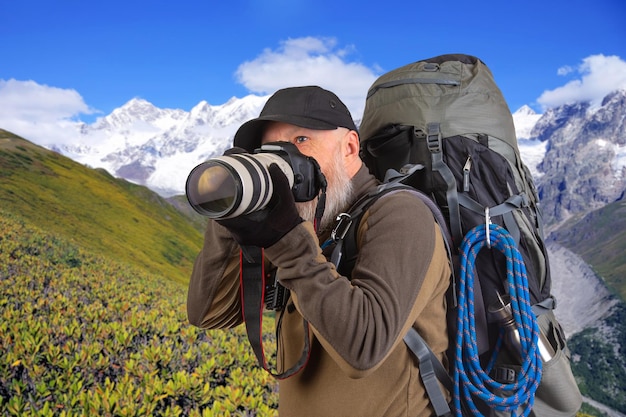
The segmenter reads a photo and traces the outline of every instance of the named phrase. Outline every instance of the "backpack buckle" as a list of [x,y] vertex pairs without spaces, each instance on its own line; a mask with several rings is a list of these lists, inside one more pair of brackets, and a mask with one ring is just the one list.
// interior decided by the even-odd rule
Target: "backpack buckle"
[[439,123],[427,123],[427,130],[426,141],[428,149],[431,153],[440,153],[442,150],[442,137]]
[[337,223],[333,229],[331,233],[331,239],[336,242],[340,240],[343,240],[347,233],[352,223],[352,218],[349,214],[344,212],[339,214],[336,218]]
[[503,384],[511,384],[516,382],[517,376],[517,370],[503,366],[498,366],[491,370],[490,375],[494,380]]

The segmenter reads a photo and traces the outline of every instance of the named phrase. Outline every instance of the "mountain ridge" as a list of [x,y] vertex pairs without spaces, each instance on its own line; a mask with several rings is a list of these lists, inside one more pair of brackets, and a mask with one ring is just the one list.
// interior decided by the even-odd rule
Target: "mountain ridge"
[[607,95],[599,107],[593,107],[587,102],[575,103],[548,110],[537,122],[533,130],[533,139],[547,144],[545,156],[537,168],[544,173],[537,185],[544,212],[544,220],[551,230],[574,216],[585,214],[617,200],[626,191],[626,90],[621,90]]
[[[80,123],[74,130],[68,130],[68,139],[64,142],[47,146],[87,166],[104,168],[114,175],[148,187],[165,197],[184,193],[184,185],[187,175],[193,167],[209,158],[220,155],[232,144],[232,139],[238,127],[247,120],[257,117],[268,96],[249,95],[242,98],[233,97],[224,104],[212,105],[202,100],[188,112],[180,109],[160,109],[143,99],[135,98],[90,124]],[[540,166],[547,151],[550,136],[567,124],[571,117],[586,117],[591,109],[590,103],[579,103],[548,110],[540,115],[527,106],[522,106],[512,114],[522,155],[534,176],[541,177],[545,172]],[[601,106],[610,106],[611,97],[617,97],[621,94],[619,90],[606,96]]]
[[213,156],[220,154],[230,146],[231,139],[239,125],[251,118],[256,117],[267,98],[252,95],[239,99],[234,98],[223,104],[213,106],[202,100],[188,112],[176,109],[160,109],[142,99],[132,99],[108,115],[98,119],[92,124],[82,124],[71,145],[63,144],[54,145],[53,149],[85,165],[106,169],[114,175],[148,187],[165,197],[183,193],[187,174],[196,165]]

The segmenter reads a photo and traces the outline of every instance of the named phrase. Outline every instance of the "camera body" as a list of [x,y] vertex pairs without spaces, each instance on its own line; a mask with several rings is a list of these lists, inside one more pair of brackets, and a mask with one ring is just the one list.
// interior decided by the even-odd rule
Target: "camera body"
[[264,301],[266,309],[272,311],[281,311],[287,305],[290,294],[289,290],[279,283],[276,274],[275,268],[266,278],[265,284]]
[[261,210],[267,206],[273,194],[273,184],[267,168],[274,163],[279,166],[287,178],[292,190],[295,202],[309,201],[315,198],[326,183],[326,179],[321,172],[319,165],[315,159],[301,154],[294,144],[287,142],[272,142],[261,146],[252,153],[236,153],[210,159],[195,167],[188,176],[186,184],[186,196],[193,209],[204,216],[215,219],[233,218]]

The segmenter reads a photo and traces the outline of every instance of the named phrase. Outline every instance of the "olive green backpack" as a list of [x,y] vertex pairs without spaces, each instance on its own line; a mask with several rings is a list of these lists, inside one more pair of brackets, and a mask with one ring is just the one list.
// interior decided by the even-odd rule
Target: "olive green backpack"
[[[582,400],[570,368],[569,356],[563,331],[554,315],[555,300],[552,296],[549,261],[544,241],[538,195],[530,173],[520,155],[511,112],[489,69],[481,60],[473,56],[457,54],[439,56],[405,65],[380,76],[369,89],[360,129],[362,159],[375,176],[388,184],[390,176],[426,194],[441,210],[452,239],[451,255],[455,270],[449,309],[451,345],[449,350],[450,376],[462,365],[468,341],[456,334],[458,316],[465,305],[457,306],[455,300],[468,300],[457,288],[459,279],[469,272],[461,269],[464,246],[477,230],[484,230],[487,241],[497,232],[510,236],[526,270],[522,291],[532,309],[531,317],[538,325],[540,337],[535,339],[544,348],[538,374],[531,374],[517,353],[499,343],[503,329],[501,313],[508,312],[515,319],[510,324],[521,326],[517,301],[518,295],[507,277],[510,267],[504,253],[491,247],[478,251],[472,265],[473,279],[467,291],[471,291],[473,332],[473,350],[488,375],[488,381],[455,382],[462,385],[459,396],[471,385],[484,385],[488,391],[492,380],[496,384],[492,394],[507,402],[521,378],[531,379],[526,383],[539,385],[532,388],[532,396],[517,408],[523,415],[550,416],[574,416]],[[511,408],[496,406],[475,393],[465,398],[457,398],[457,415],[511,415]],[[346,259],[354,258],[353,250],[348,243],[344,249]],[[464,345],[457,348],[455,340]]]

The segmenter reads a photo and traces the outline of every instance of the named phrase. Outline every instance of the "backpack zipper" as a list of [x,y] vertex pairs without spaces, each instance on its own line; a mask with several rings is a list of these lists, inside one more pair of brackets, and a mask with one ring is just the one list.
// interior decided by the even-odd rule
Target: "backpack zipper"
[[469,192],[469,188],[470,172],[472,163],[471,159],[471,155],[468,155],[468,156],[463,168],[463,191],[465,192]]

